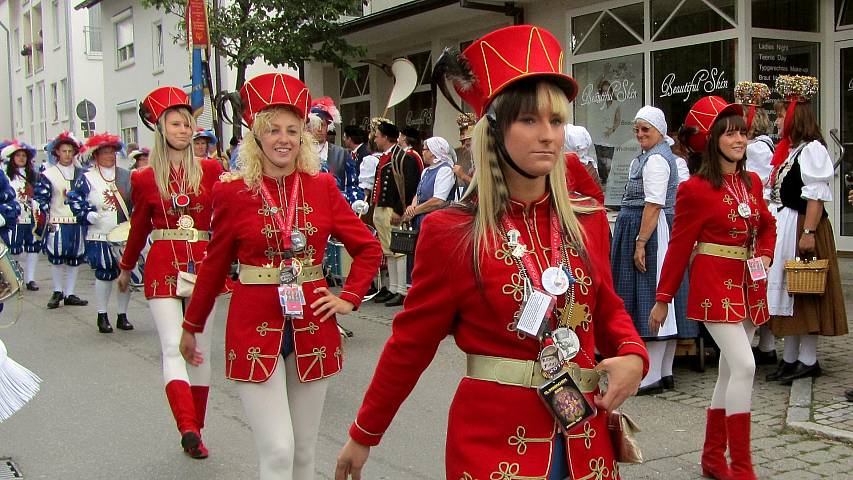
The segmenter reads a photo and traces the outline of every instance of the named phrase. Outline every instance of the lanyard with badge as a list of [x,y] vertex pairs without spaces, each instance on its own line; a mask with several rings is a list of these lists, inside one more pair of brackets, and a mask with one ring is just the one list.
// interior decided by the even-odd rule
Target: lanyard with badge
[[296,172],[290,198],[284,209],[277,205],[265,184],[261,181],[261,193],[265,202],[269,208],[274,222],[281,233],[281,252],[282,260],[279,266],[279,275],[278,294],[282,311],[285,316],[302,317],[303,313],[303,307],[306,303],[301,287],[297,284],[297,279],[302,270],[302,263],[294,257],[294,252],[300,252],[306,247],[307,239],[303,233],[293,228],[296,216],[298,194],[301,184],[301,179],[298,172]]
[[[751,227],[750,222],[753,213],[752,208],[749,203],[749,196],[746,188],[742,181],[736,181],[738,179],[737,174],[733,179],[731,186],[724,178],[723,183],[725,188],[734,198],[737,203],[737,213],[745,222],[750,235],[751,251],[754,255],[756,250],[757,228]],[[751,280],[756,282],[767,278],[766,270],[760,257],[756,255],[746,260],[746,261]]]
[[514,316],[513,326],[516,330],[535,337],[540,341],[539,362],[542,374],[548,380],[537,388],[539,396],[561,429],[565,433],[596,413],[595,409],[586,399],[568,369],[571,360],[581,351],[579,338],[571,328],[558,325],[556,329],[551,330],[550,319],[556,316],[557,295],[567,295],[565,309],[572,309],[574,302],[575,279],[571,274],[560,222],[553,206],[550,215],[551,261],[549,266],[540,273],[530,251],[520,240],[520,233],[508,215],[502,216],[501,226],[523,283],[524,295],[519,310]]

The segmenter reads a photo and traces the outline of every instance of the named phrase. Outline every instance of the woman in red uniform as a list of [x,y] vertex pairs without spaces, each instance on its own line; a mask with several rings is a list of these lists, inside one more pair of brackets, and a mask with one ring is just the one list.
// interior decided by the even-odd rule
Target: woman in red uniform
[[[164,376],[166,394],[180,434],[182,447],[192,458],[207,458],[208,452],[201,440],[200,432],[204,423],[211,372],[209,364],[194,366],[186,364],[179,351],[184,300],[178,293],[180,276],[195,273],[204,259],[210,230],[212,189],[223,170],[215,160],[194,158],[191,144],[195,123],[186,93],[175,87],[161,87],[149,94],[140,106],[140,115],[148,124],[156,126],[154,147],[150,154],[150,167],[132,171],[131,184],[133,209],[129,236],[120,265],[122,271],[117,280],[120,290],[125,291],[130,281],[131,274],[149,237],[153,242],[146,260],[144,275],[145,293],[161,343]],[[206,354],[210,348],[210,334],[206,331],[199,340],[200,347]]]
[[[312,479],[314,475],[314,450],[329,377],[342,370],[343,352],[335,315],[344,315],[358,307],[380,263],[381,246],[354,213],[338,189],[334,176],[319,172],[319,160],[304,122],[311,100],[306,86],[297,79],[284,74],[269,73],[251,79],[242,88],[243,117],[252,130],[240,149],[241,172],[230,176],[213,191],[214,234],[183,324],[182,354],[194,366],[208,363],[207,353],[197,349],[196,336],[206,327],[211,309],[233,261],[240,261],[239,282],[235,284],[226,329],[226,376],[235,382],[256,441],[260,462],[260,479]],[[330,234],[342,242],[354,261],[339,297],[328,290],[322,271],[323,254]]]
[[[359,478],[371,447],[377,445],[401,405],[447,335],[453,334],[457,345],[467,354],[468,373],[459,385],[450,411],[446,445],[446,479],[528,478],[549,479],[619,478],[606,420],[608,413],[636,391],[648,362],[647,353],[620,299],[614,294],[609,264],[609,228],[604,211],[588,200],[578,201],[568,194],[562,146],[570,102],[578,91],[575,81],[562,73],[562,53],[559,43],[548,31],[526,24],[500,29],[474,42],[455,60],[471,69],[465,88],[455,88],[481,117],[472,137],[476,176],[461,205],[431,213],[422,223],[410,295],[393,323],[393,329],[337,464],[336,479]],[[598,382],[601,371],[609,373],[609,390],[599,397]],[[541,387],[552,393],[553,415],[537,393]],[[599,409],[591,416],[577,414],[591,409],[572,410],[572,399],[576,405],[595,404]],[[551,298],[557,299],[554,308],[537,309],[535,305],[541,298],[546,308]],[[555,383],[569,378],[578,386],[565,389]],[[596,347],[607,359],[596,365]],[[564,433],[557,424],[576,423]],[[539,335],[535,323],[551,334]]]
[[[649,321],[650,330],[656,331],[666,318],[668,306],[679,287],[691,256],[695,252],[691,267],[687,309],[687,318],[703,322],[721,350],[718,378],[707,415],[706,435],[701,462],[704,475],[712,478],[745,480],[754,479],[750,451],[750,407],[755,364],[751,349],[751,341],[757,327],[768,321],[766,269],[770,266],[775,244],[775,221],[763,200],[763,185],[757,174],[746,171],[746,126],[740,104],[727,104],[721,97],[703,97],[691,108],[684,126],[695,129],[688,141],[692,152],[703,152],[699,171],[680,185],[677,193],[673,229]],[[731,465],[726,462],[725,451],[728,445]]]

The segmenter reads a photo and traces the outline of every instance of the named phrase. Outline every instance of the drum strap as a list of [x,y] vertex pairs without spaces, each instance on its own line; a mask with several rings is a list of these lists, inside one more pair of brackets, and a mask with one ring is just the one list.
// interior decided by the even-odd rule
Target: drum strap
[[109,186],[110,190],[113,192],[116,199],[127,221],[130,221],[130,215],[126,204],[124,200],[120,191],[114,183],[110,183]]

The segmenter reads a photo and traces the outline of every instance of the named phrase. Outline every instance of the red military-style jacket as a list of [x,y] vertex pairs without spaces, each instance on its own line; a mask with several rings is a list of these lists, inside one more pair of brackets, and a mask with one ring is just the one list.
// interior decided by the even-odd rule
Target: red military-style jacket
[[[387,341],[359,413],[349,432],[354,441],[367,445],[377,445],[399,408],[433,358],[440,341],[450,334],[465,353],[529,360],[537,360],[540,347],[538,339],[524,336],[513,329],[513,316],[518,310],[525,290],[507,241],[481,252],[481,285],[475,277],[472,247],[464,240],[472,227],[472,216],[461,209],[453,207],[428,214],[423,223],[415,257],[414,280],[403,309],[393,320],[391,338]],[[534,389],[465,377],[461,380],[450,408],[446,447],[446,479],[528,478],[545,480],[550,472],[554,435],[562,435]],[[569,249],[569,262],[576,281],[576,308],[587,309],[575,326],[583,350],[572,360],[584,368],[593,368],[596,348],[606,357],[633,354],[641,356],[647,370],[648,359],[646,350],[612,285],[609,260],[609,225],[602,209],[588,214],[577,214],[584,231],[588,263],[577,249]],[[570,478],[619,478],[603,410],[576,429],[567,439]],[[550,260],[550,196],[545,197],[529,205],[510,201],[510,216],[521,234],[521,241],[534,251],[540,270]],[[558,306],[565,306],[565,295],[558,298]],[[586,397],[592,402],[595,391]]]
[[[161,196],[155,181],[154,172],[150,166],[133,171],[131,175],[131,193],[134,208],[131,214],[131,228],[125,250],[120,263],[121,270],[131,270],[135,266],[152,230],[157,229],[178,229],[178,219],[183,213],[173,207],[171,198],[165,199]],[[204,259],[207,241],[190,242],[182,241],[160,240],[153,243],[146,258],[144,273],[145,293],[146,298],[163,298],[176,297],[177,270],[188,271],[188,266],[191,261],[196,271]],[[186,192],[190,197],[190,202],[184,213],[191,216],[194,221],[194,228],[203,232],[209,231],[212,211],[211,204],[213,186],[218,182],[223,170],[219,163],[211,159],[201,159],[202,175],[200,186],[200,192],[196,195]],[[179,192],[181,186],[174,178],[171,182],[171,190],[175,193]]]
[[[765,256],[773,258],[776,238],[775,219],[769,211],[763,198],[761,181],[757,174],[750,172],[751,186],[748,191],[748,201],[752,214],[747,220],[738,215],[738,202],[724,186],[716,190],[705,178],[695,175],[680,185],[677,192],[673,228],[656,295],[657,301],[670,302],[680,285],[697,241],[752,249],[752,230],[757,231],[755,238],[755,250],[750,256]],[[703,254],[696,254],[690,267],[690,287],[688,296],[687,317],[699,321],[722,322],[740,322],[749,317],[757,326],[765,323],[769,318],[766,294],[767,280],[752,281],[745,260],[741,260]],[[733,173],[724,177],[731,185]]]
[[[190,332],[201,332],[233,261],[238,260],[242,265],[263,266],[279,266],[281,257],[277,252],[275,240],[280,233],[269,208],[265,207],[261,194],[250,191],[244,181],[239,179],[218,184],[213,193],[213,236],[208,248],[208,256],[197,278],[194,292],[184,318],[183,328]],[[382,254],[380,245],[354,213],[338,189],[334,177],[324,173],[313,175],[298,173],[286,176],[284,183],[271,177],[262,177],[273,198],[289,199],[293,189],[295,175],[300,175],[302,188],[298,198],[295,226],[307,237],[307,247],[295,256],[306,266],[321,265],[328,240],[330,234],[342,242],[354,260],[340,296],[357,307],[378,269]],[[251,285],[235,282],[225,331],[226,377],[237,381],[265,382],[278,366],[285,325],[276,285]],[[305,382],[328,377],[340,371],[344,363],[340,336],[334,316],[321,324],[308,307],[321,296],[313,289],[327,286],[325,278],[302,285],[306,302],[303,318],[292,318],[294,353],[300,381]]]

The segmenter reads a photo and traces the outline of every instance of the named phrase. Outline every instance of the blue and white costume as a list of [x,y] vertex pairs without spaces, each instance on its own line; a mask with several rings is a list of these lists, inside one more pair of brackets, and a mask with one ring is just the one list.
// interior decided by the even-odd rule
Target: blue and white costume
[[74,181],[84,173],[83,169],[74,165],[66,166],[57,164],[46,168],[40,177],[34,189],[34,197],[40,208],[47,215],[47,230],[44,241],[44,250],[47,254],[49,262],[53,265],[67,265],[71,267],[77,267],[84,261],[85,247],[84,241],[85,233],[84,225],[78,222],[67,203],[68,195],[72,188]]

